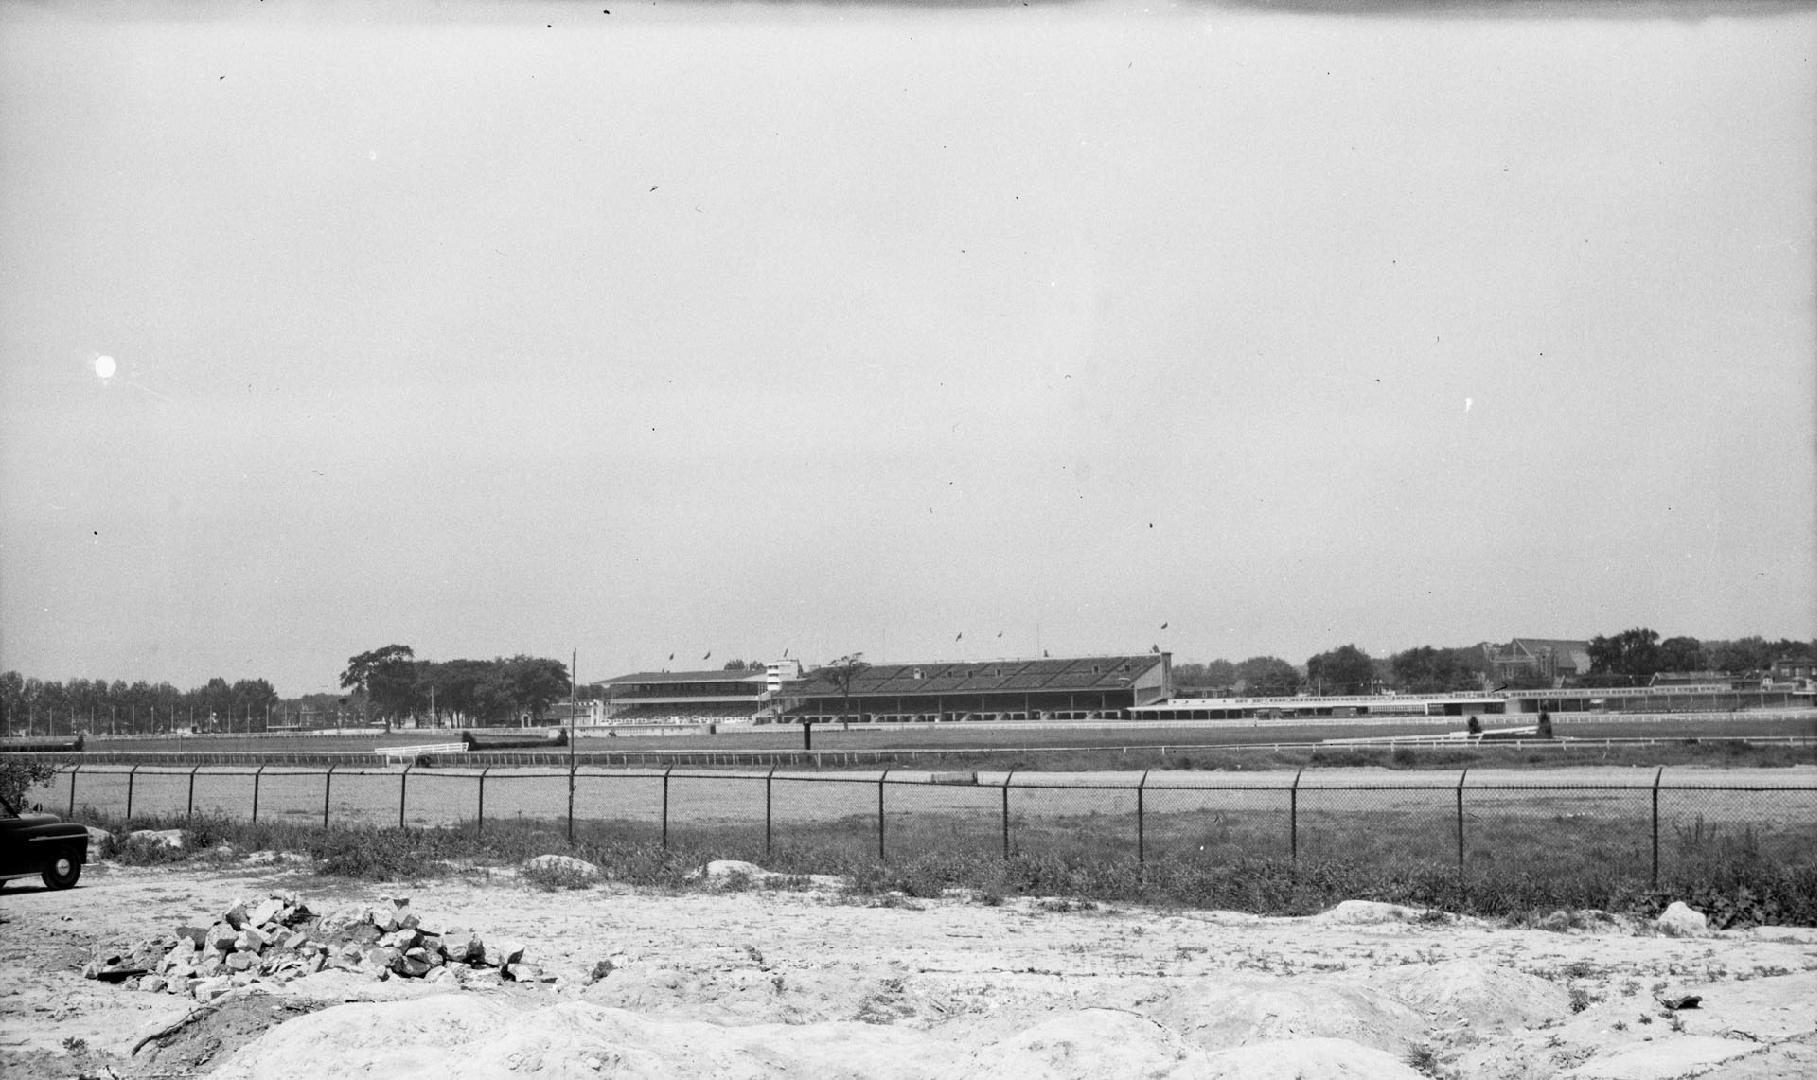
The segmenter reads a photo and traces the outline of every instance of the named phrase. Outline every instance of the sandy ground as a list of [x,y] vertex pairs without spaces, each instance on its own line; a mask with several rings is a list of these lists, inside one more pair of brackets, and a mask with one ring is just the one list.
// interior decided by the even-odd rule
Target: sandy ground
[[[472,875],[428,884],[372,886],[308,877],[249,862],[239,870],[125,868],[91,865],[77,890],[57,894],[17,881],[0,894],[0,1072],[10,1077],[398,1077],[1220,1077],[1761,1078],[1817,1075],[1817,930],[1773,928],[1676,939],[1628,921],[1594,919],[1588,929],[1513,929],[1471,920],[1423,919],[1377,905],[1355,904],[1302,920],[1016,897],[994,906],[965,895],[934,900],[848,896],[834,884],[657,894],[604,885],[581,891],[540,892],[508,874]],[[556,982],[461,990],[326,972],[269,993],[242,991],[206,1021],[133,1054],[137,1042],[196,1008],[193,1002],[82,979],[80,969],[94,954],[214,917],[235,899],[294,892],[318,909],[406,895],[423,919],[518,943]],[[1657,999],[1698,994],[1698,1008],[1672,1012]],[[587,981],[602,959],[611,972]]]

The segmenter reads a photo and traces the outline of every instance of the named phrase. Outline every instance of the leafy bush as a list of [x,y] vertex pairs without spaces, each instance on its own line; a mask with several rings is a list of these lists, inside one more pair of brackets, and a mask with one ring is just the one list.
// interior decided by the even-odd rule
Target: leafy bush
[[0,798],[5,804],[23,810],[27,803],[26,796],[32,790],[47,783],[59,773],[59,766],[53,763],[4,754],[0,759]]

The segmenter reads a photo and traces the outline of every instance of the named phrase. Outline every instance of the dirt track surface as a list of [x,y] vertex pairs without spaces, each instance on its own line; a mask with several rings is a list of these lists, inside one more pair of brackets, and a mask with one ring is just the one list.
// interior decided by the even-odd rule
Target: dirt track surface
[[[848,897],[836,887],[662,894],[607,887],[542,893],[508,875],[372,887],[271,872],[127,869],[100,864],[66,894],[15,883],[0,897],[0,1072],[10,1077],[414,1077],[1219,1077],[1763,1078],[1817,1075],[1817,930],[1774,928],[1674,939],[1627,921],[1596,921],[1589,930],[1507,929],[1472,920],[1424,920],[1377,905],[1350,905],[1297,920],[1018,898],[994,907],[960,895],[936,900]],[[526,956],[558,981],[463,990],[326,972],[266,993],[238,991],[216,1012],[133,1054],[134,1045],[198,1008],[193,1001],[82,979],[80,969],[96,950],[131,944],[216,915],[235,898],[292,891],[318,909],[403,895],[425,919],[526,945]],[[1672,1013],[1656,999],[1698,994],[1700,1007]],[[612,970],[591,984],[586,977],[604,959]]]

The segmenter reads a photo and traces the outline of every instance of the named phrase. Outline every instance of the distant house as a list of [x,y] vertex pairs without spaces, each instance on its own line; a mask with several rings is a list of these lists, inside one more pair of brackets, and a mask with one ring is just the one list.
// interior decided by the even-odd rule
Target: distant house
[[1484,658],[1494,680],[1499,683],[1539,679],[1557,687],[1562,679],[1589,673],[1591,665],[1587,641],[1559,639],[1517,638],[1506,645],[1483,643]]
[[1770,677],[1773,682],[1790,682],[1817,678],[1817,662],[1808,658],[1799,657],[1795,658],[1784,658],[1774,661],[1770,669]]

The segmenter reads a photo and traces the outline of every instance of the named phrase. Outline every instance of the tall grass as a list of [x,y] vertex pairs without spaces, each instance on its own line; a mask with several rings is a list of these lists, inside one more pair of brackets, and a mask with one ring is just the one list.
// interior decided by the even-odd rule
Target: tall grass
[[212,852],[225,842],[238,853],[270,849],[304,855],[317,873],[366,880],[430,880],[470,865],[511,865],[540,854],[568,854],[595,864],[612,880],[656,888],[699,888],[699,870],[711,859],[744,859],[785,875],[841,874],[852,892],[930,897],[958,888],[986,898],[1029,895],[1279,914],[1309,914],[1346,899],[1376,900],[1483,916],[1522,917],[1583,908],[1652,916],[1676,898],[1690,901],[1720,926],[1817,923],[1817,837],[1809,826],[1774,829],[1697,825],[1676,836],[1656,887],[1651,877],[1650,832],[1638,821],[1526,818],[1467,822],[1463,871],[1456,861],[1455,838],[1428,815],[1398,811],[1310,816],[1295,859],[1277,813],[1225,811],[1152,815],[1139,853],[1129,821],[1116,814],[1012,820],[1011,849],[1005,858],[1001,832],[976,815],[919,815],[887,820],[885,858],[879,858],[874,816],[790,825],[787,837],[766,845],[761,825],[689,826],[662,843],[659,827],[633,822],[578,821],[571,845],[562,826],[537,820],[488,821],[482,835],[469,826],[430,829],[234,821],[218,817],[124,822],[93,811],[85,819],[123,835],[126,828],[183,827],[190,843],[184,852],[134,846],[113,853],[127,863],[220,858]]

